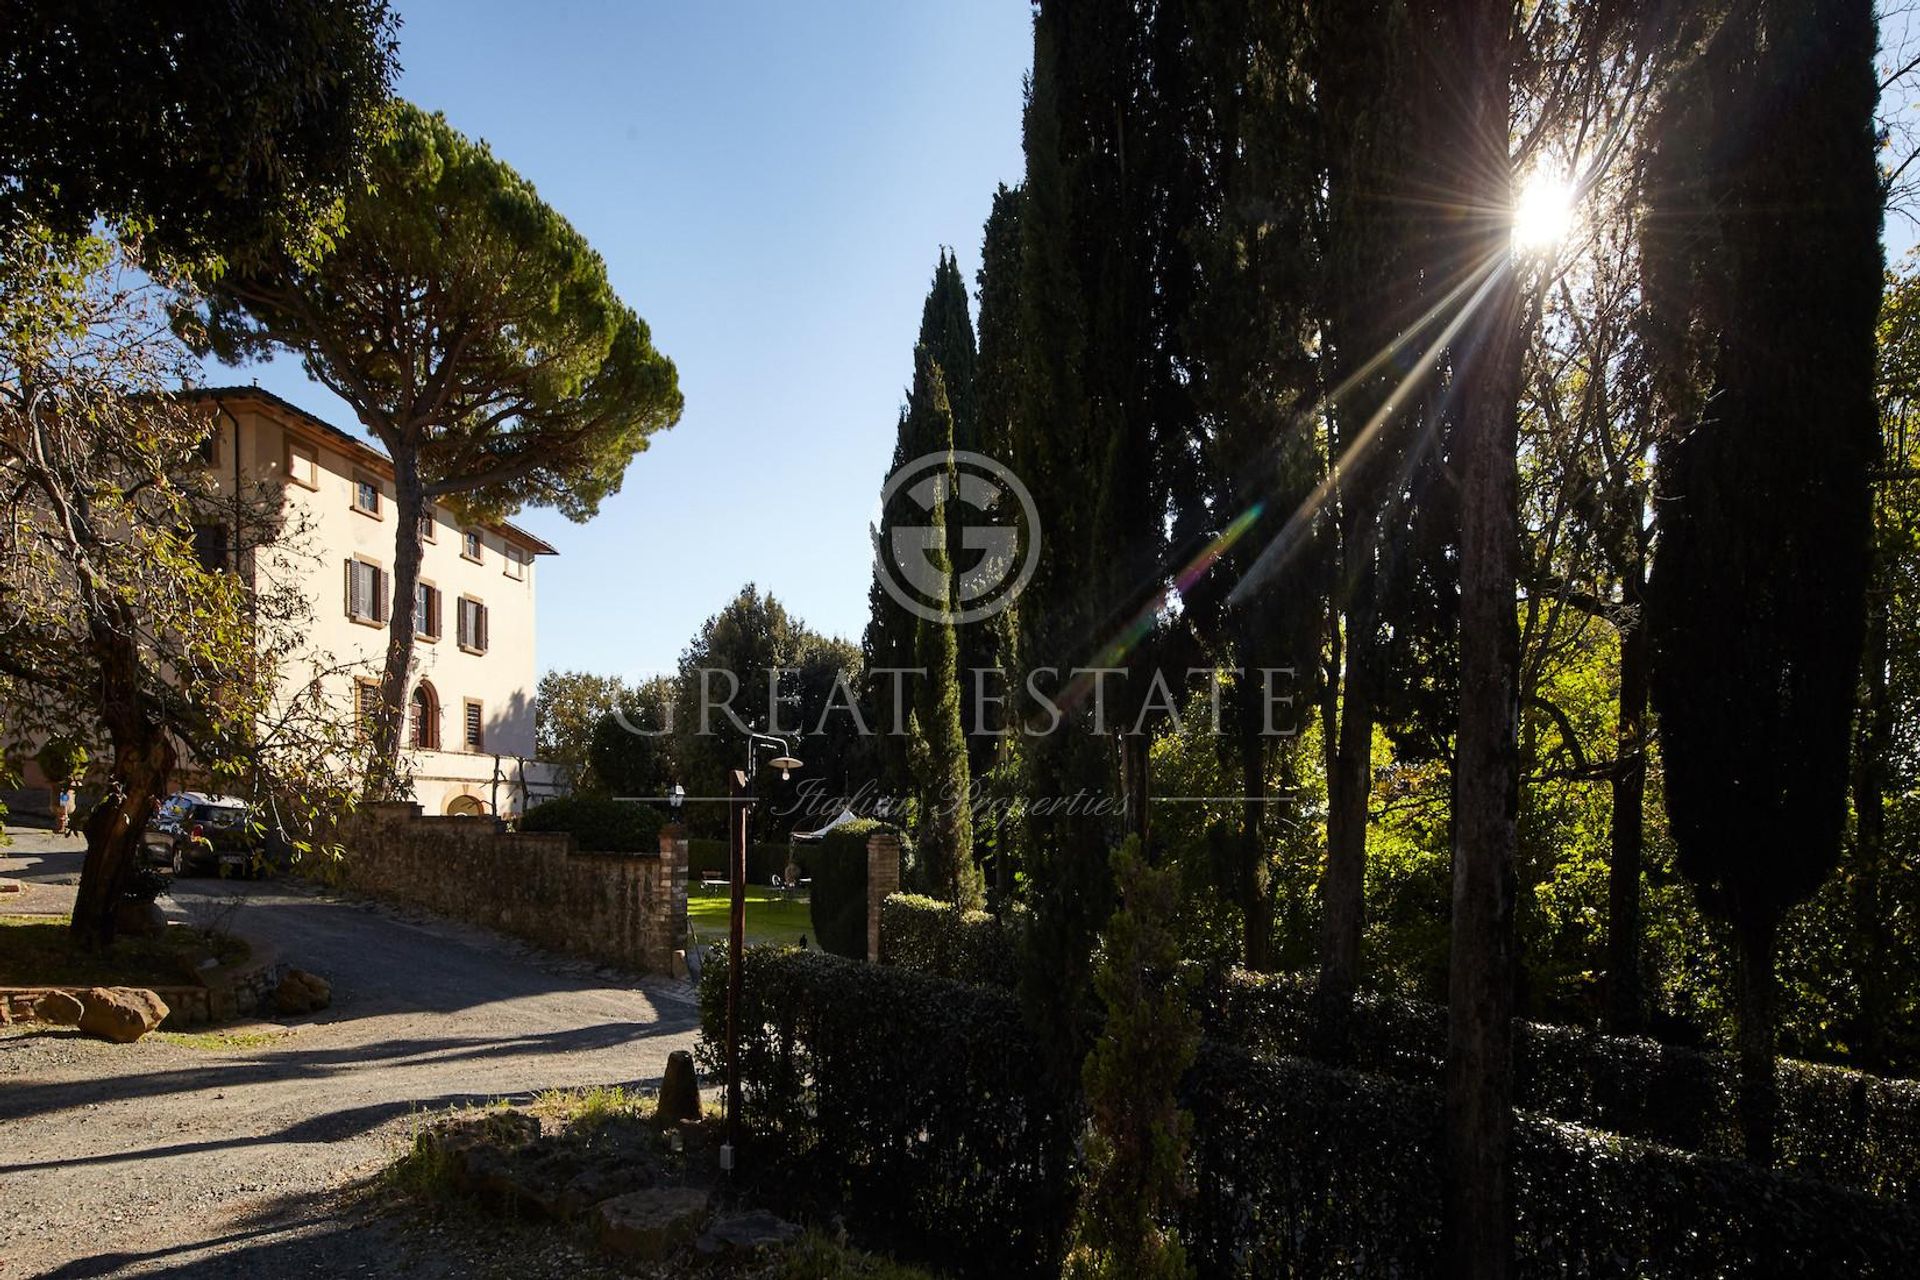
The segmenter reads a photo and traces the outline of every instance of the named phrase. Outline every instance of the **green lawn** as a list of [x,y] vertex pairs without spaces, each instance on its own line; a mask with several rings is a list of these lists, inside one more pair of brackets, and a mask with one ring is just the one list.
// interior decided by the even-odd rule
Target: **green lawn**
[[[812,928],[808,898],[802,894],[777,894],[765,887],[749,886],[746,891],[745,933],[747,944],[768,943],[796,944],[804,934],[811,940]],[[692,928],[702,943],[726,939],[728,932],[729,890],[725,887],[706,887],[689,885],[688,915]]]
[[175,924],[158,937],[121,938],[106,952],[94,953],[74,947],[68,936],[68,916],[0,915],[0,984],[30,986],[175,985],[194,983],[199,962],[211,954],[226,963],[246,956],[246,945],[228,937],[210,942],[197,930]]

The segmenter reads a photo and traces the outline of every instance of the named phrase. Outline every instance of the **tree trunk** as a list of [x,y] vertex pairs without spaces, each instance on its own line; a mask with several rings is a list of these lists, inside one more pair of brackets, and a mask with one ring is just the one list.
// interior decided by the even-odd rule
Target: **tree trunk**
[[[1502,261],[1454,353],[1461,480],[1460,627],[1460,705],[1453,779],[1455,794],[1445,1122],[1448,1165],[1445,1223],[1448,1272],[1465,1280],[1504,1280],[1513,1267],[1511,1015],[1514,996],[1514,874],[1519,782],[1517,727],[1519,644],[1516,597],[1519,535],[1517,410],[1523,353],[1516,266]],[[1508,42],[1512,8],[1503,0],[1438,10],[1436,82],[1460,86],[1455,155],[1444,161],[1465,208],[1510,209]],[[1489,216],[1463,248],[1475,259],[1499,261],[1511,255],[1506,218]]]
[[1778,923],[1768,920],[1736,923],[1738,1005],[1739,1105],[1747,1158],[1756,1165],[1770,1167],[1775,1161],[1775,1123],[1777,1111],[1777,1092],[1774,1063],[1774,990],[1773,955]]
[[388,644],[380,685],[380,696],[371,731],[371,746],[366,790],[369,799],[398,799],[403,795],[405,781],[400,766],[415,637],[415,598],[419,584],[424,548],[419,525],[427,503],[416,450],[404,447],[393,450],[396,528],[392,594],[388,624]]
[[101,622],[92,628],[92,644],[100,656],[102,699],[99,707],[114,753],[108,794],[88,814],[84,826],[87,848],[70,923],[70,935],[84,947],[104,947],[114,940],[116,911],[138,866],[144,833],[159,800],[164,797],[176,759],[174,746],[149,712],[139,693],[139,657],[133,649],[132,629]]
[[[1347,659],[1340,697],[1338,742],[1331,754],[1329,771],[1328,853],[1322,888],[1323,918],[1318,994],[1323,1007],[1330,1012],[1349,1001],[1357,983],[1364,916],[1364,882],[1371,779],[1371,758],[1375,705],[1375,668],[1378,645],[1374,635],[1373,576],[1369,570],[1357,575],[1352,589],[1358,606],[1348,608],[1345,642]],[[1371,540],[1364,527],[1356,538]],[[1370,550],[1359,550],[1353,555],[1370,555]]]
[[1640,918],[1646,772],[1645,716],[1648,694],[1649,644],[1642,611],[1642,593],[1630,583],[1625,597],[1632,612],[1620,627],[1620,681],[1615,771],[1612,782],[1607,953],[1609,1029],[1616,1035],[1637,1034],[1643,1026],[1644,1006],[1639,967]]
[[[1510,1177],[1514,874],[1518,793],[1516,568],[1518,528],[1516,415],[1520,346],[1516,330],[1513,277],[1509,269],[1487,299],[1485,342],[1467,389],[1460,428],[1464,458],[1461,573],[1461,701],[1454,773],[1455,800],[1446,1108],[1449,1167],[1447,1228],[1452,1275],[1497,1280],[1512,1271],[1512,1205]],[[1505,138],[1504,107],[1496,136]]]

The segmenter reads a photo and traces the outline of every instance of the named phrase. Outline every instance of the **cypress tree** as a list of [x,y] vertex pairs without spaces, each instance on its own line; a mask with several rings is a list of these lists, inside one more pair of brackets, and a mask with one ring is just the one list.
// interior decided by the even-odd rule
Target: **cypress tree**
[[[938,452],[972,448],[976,435],[974,401],[975,341],[964,281],[952,252],[942,249],[923,309],[915,355],[915,383],[898,421],[890,474],[915,459]],[[893,732],[895,677],[879,674],[884,669],[915,668],[917,618],[897,604],[881,584],[879,563],[869,593],[869,622],[862,644],[868,679],[868,723],[876,729],[877,764],[882,786],[893,795],[912,795],[911,733],[904,739]],[[902,490],[884,507],[875,536],[876,554],[884,554],[896,523],[925,524],[926,516]],[[924,350],[947,388],[946,405],[937,413],[921,400],[928,391],[917,364]],[[948,548],[959,545],[949,529]]]
[[[984,906],[984,884],[974,857],[967,747],[962,724],[957,627],[948,619],[920,618],[916,635],[916,664],[928,673],[918,684],[915,717],[922,762],[916,782],[918,835],[917,848],[925,887],[936,896],[970,911]],[[916,353],[915,402],[924,407],[936,435],[943,426],[951,440],[953,420],[941,373],[924,347]],[[949,464],[938,487],[929,522],[935,527],[946,526],[947,494],[952,491],[956,476],[949,452]],[[946,545],[941,545],[929,557],[946,582],[947,607],[951,610],[955,599],[953,565]]]
[[1871,530],[1869,474],[1877,450],[1873,332],[1881,295],[1880,188],[1874,160],[1875,27],[1871,0],[1761,0],[1736,16],[1711,5],[1680,45],[1689,55],[1654,126],[1646,284],[1672,431],[1659,445],[1656,555],[1649,591],[1652,693],[1665,770],[1665,800],[1682,871],[1697,885],[1704,905],[1732,923],[1737,949],[1743,1124],[1750,1158],[1773,1158],[1774,943],[1784,914],[1815,891],[1835,866],[1846,816],[1849,731],[1862,645]]

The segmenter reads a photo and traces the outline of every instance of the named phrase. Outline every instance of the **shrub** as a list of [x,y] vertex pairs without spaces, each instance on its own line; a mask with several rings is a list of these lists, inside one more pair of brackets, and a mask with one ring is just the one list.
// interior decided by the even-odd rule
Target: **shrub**
[[75,739],[64,737],[54,737],[47,740],[35,754],[35,760],[50,783],[56,785],[78,779],[84,772],[90,758],[87,748]]
[[[1520,1022],[1515,1033],[1516,1105],[1552,1118],[1708,1155],[1734,1157],[1743,1151],[1736,1107],[1737,1067],[1728,1056],[1636,1038],[1610,1037],[1568,1027]],[[1920,1200],[1920,1082],[1890,1080],[1831,1067],[1781,1059],[1778,1069],[1780,1168],[1885,1195]],[[1354,1067],[1419,1084],[1438,1084],[1442,1078],[1446,1039],[1446,1011],[1436,1004],[1363,994],[1346,1029],[1347,1062]],[[1237,971],[1221,987],[1209,1018],[1212,1033],[1266,1056],[1307,1056],[1314,1040],[1312,981],[1292,975],[1256,975]]]
[[519,823],[522,832],[564,832],[574,836],[581,851],[638,854],[659,852],[658,834],[664,820],[656,810],[644,805],[603,798],[573,796],[554,798],[528,810]]
[[[1196,1193],[1189,1202],[1185,1231],[1204,1275],[1429,1275],[1441,1241],[1441,1092],[1292,1058],[1257,1058],[1239,1049],[1212,1042],[1187,1080],[1187,1099],[1196,1116]],[[1911,1251],[1920,1245],[1920,1217],[1907,1205],[1725,1159],[1686,1153],[1523,1114],[1516,1119],[1514,1170],[1520,1276],[1700,1275],[1899,1276],[1909,1272]]]
[[933,976],[1012,988],[1017,978],[1018,924],[1009,924],[984,911],[964,911],[951,904],[920,895],[897,894],[887,897],[882,907],[881,946],[883,963]]
[[[1010,992],[794,949],[749,948],[744,959],[740,1052],[743,1122],[751,1157],[741,1166],[786,1194],[815,1194],[818,1217],[842,1211],[854,1227],[986,1275],[1059,1274],[1081,1116],[1078,1101],[1050,1092],[1040,1044]],[[1215,1039],[1205,1041],[1178,1094],[1194,1121],[1179,1233],[1202,1276],[1431,1275],[1439,1252],[1443,1187],[1440,1089],[1287,1056],[1259,1055]],[[1523,1112],[1516,1120],[1514,1177],[1520,1276],[1904,1276],[1920,1243],[1920,1215],[1911,1205],[1726,1159],[1617,1137]],[[726,967],[719,955],[703,974],[701,1059],[710,1071],[722,1063]]]
[[[1057,1274],[1057,1252],[1070,1204],[1073,1109],[1068,1102],[1047,1092],[1039,1052],[1012,994],[804,950],[754,947],[744,952],[740,1014],[741,1119],[753,1144],[742,1170],[761,1170],[785,1195],[814,1194],[819,1217],[842,1211],[855,1228],[927,1259],[938,1258],[987,1276]],[[718,1071],[724,1060],[726,961],[717,953],[702,975],[701,1062]]]
[[[855,819],[831,830],[819,841],[810,843],[811,872],[810,913],[815,935],[822,948],[847,958],[865,959],[868,946],[867,895],[867,840],[874,832],[893,829],[873,819]],[[904,866],[911,853],[903,836],[902,861]]]

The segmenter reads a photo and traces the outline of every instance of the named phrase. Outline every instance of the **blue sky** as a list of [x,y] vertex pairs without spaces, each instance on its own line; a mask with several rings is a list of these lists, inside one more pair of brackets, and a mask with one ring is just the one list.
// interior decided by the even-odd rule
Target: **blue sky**
[[[633,462],[622,490],[584,527],[535,509],[517,519],[561,549],[539,567],[538,666],[638,675],[671,667],[700,623],[752,580],[818,629],[857,639],[864,625],[870,569],[867,529],[889,461],[921,306],[941,244],[953,246],[970,283],[977,269],[981,229],[996,182],[1019,179],[1021,81],[1030,63],[1029,5],[1017,0],[946,5],[887,3],[548,3],[533,17],[523,5],[402,1],[400,93],[492,145],[601,251],[617,291],[650,323],[657,346],[676,361],[687,406],[682,422]],[[284,357],[270,365],[206,371],[210,382],[258,382],[348,430],[359,431],[354,414]]]

